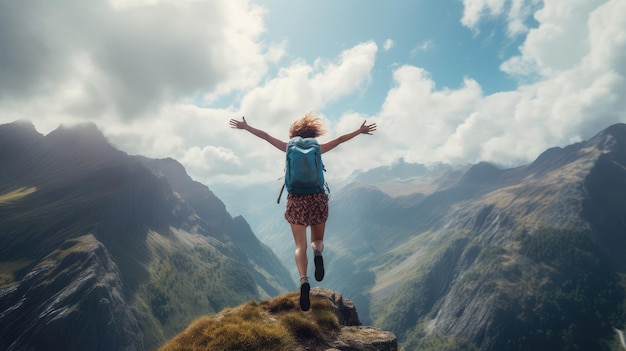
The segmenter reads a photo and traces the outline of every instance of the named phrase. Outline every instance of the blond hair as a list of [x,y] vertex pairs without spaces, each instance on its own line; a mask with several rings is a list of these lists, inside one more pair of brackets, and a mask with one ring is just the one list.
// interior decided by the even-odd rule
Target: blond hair
[[309,111],[301,118],[293,122],[290,127],[289,132],[289,137],[292,138],[298,136],[305,138],[314,138],[318,137],[322,135],[326,132],[322,126],[322,121],[320,117],[316,116],[314,112]]

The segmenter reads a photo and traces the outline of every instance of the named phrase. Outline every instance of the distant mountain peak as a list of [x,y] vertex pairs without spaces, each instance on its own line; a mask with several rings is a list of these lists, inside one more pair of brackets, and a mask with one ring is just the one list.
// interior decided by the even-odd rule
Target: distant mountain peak
[[5,127],[20,128],[32,130],[35,130],[35,127],[31,120],[25,119],[20,119],[15,121],[4,125]]
[[611,126],[605,129],[597,134],[587,142],[595,146],[601,150],[612,150],[617,151],[619,150],[626,151],[626,124],[620,123]]
[[113,147],[97,126],[93,123],[88,122],[69,126],[65,125],[61,125],[56,129],[45,136],[45,139],[49,142],[51,146],[59,151],[64,153],[71,152],[72,154],[81,153],[93,153],[93,156],[102,157],[105,155],[113,153],[117,154],[121,152]]
[[607,134],[622,138],[626,137],[626,124],[624,123],[617,123],[608,127],[602,131],[597,134],[600,135],[605,135]]
[[56,136],[60,135],[65,136],[80,136],[84,138],[88,137],[100,141],[107,141],[104,135],[93,122],[86,122],[69,126],[62,124],[55,130],[48,134],[48,136]]
[[17,136],[21,137],[30,136],[42,136],[36,129],[34,125],[30,120],[23,119],[21,120],[17,120],[11,123],[0,125],[0,135],[6,134],[12,136]]
[[467,169],[461,180],[462,182],[473,183],[480,183],[496,181],[498,177],[503,172],[492,164],[487,162],[480,162],[474,165]]

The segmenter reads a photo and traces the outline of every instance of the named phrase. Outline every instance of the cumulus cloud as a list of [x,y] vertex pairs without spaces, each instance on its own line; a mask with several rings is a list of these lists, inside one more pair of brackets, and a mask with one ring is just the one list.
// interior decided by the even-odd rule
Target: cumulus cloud
[[194,173],[199,174],[218,171],[224,174],[233,174],[242,172],[244,168],[240,159],[232,150],[219,146],[213,146],[209,145],[201,149],[200,147],[194,146],[186,150],[180,161],[186,165],[189,171]]
[[[397,85],[389,92],[380,116],[381,133],[400,155],[408,160],[426,163],[433,162],[469,162],[488,161],[508,166],[531,162],[539,153],[552,146],[564,146],[590,137],[602,129],[625,120],[626,102],[622,97],[626,92],[626,24],[619,14],[626,13],[626,2],[620,0],[606,1],[554,1],[545,1],[545,6],[535,15],[539,22],[538,27],[530,31],[521,49],[521,54],[506,61],[503,67],[528,75],[534,74],[539,78],[532,83],[520,85],[516,90],[484,96],[477,82],[467,79],[461,88],[437,90],[427,72],[412,66],[401,67],[393,74]],[[490,7],[494,14],[503,13],[497,4],[486,1],[472,3]],[[477,14],[476,7],[465,12]]]
[[389,39],[386,39],[383,45],[383,49],[386,51],[390,50],[393,46],[394,45],[394,41],[393,40],[388,38]]
[[394,73],[395,87],[390,90],[377,120],[381,134],[385,135],[392,150],[396,150],[394,158],[402,157],[411,162],[435,162],[440,155],[435,154],[435,150],[443,145],[448,137],[454,133],[456,126],[460,124],[474,111],[482,96],[481,88],[474,80],[466,79],[463,87],[455,90],[450,89],[436,90],[434,82],[429,73],[422,69],[414,66],[405,65],[397,69]]
[[591,0],[589,1],[545,1],[543,7],[535,13],[535,18],[539,23],[538,27],[530,30],[524,43],[520,48],[521,54],[510,59],[503,63],[501,67],[504,71],[514,76],[523,76],[535,73],[544,77],[548,77],[579,64],[581,60],[590,50],[591,40],[597,36],[590,36],[590,26],[588,22],[592,11],[607,1],[604,0]]
[[[228,121],[231,117],[240,120],[244,116],[250,125],[263,129],[279,139],[288,140],[287,132],[292,121],[310,111],[319,111],[329,102],[363,89],[368,83],[371,70],[374,64],[377,47],[373,42],[366,42],[345,50],[335,61],[317,61],[310,63],[299,60],[281,69],[275,77],[268,79],[265,83],[247,91],[238,107],[223,109],[202,108],[189,103],[172,103],[164,106],[152,116],[149,124],[144,120],[129,121],[123,125],[103,127],[113,143],[123,149],[153,157],[173,157],[181,161],[195,178],[205,183],[228,182],[250,183],[278,179],[284,173],[284,160],[279,151],[269,144],[245,131],[230,128]],[[321,115],[329,128],[333,122]],[[335,132],[331,130],[326,139],[335,136]],[[361,124],[355,124],[350,131],[355,129]]]
[[312,63],[297,61],[287,67],[281,68],[277,76],[268,80],[265,84],[248,91],[241,101],[241,114],[255,118],[264,122],[271,132],[284,136],[290,123],[310,110],[319,110],[327,104],[347,95],[364,88],[369,82],[371,69],[374,65],[377,48],[376,44],[372,42],[365,42],[357,45],[342,52],[337,61],[328,61],[319,59]]
[[249,88],[256,85],[267,70],[267,49],[260,44],[258,38],[264,30],[263,10],[244,0],[195,2],[154,1],[148,4],[135,1],[132,6],[118,6],[105,0],[81,2],[62,0],[53,2],[36,0],[23,3],[4,1],[0,2],[0,46],[6,48],[0,56],[0,101],[10,101],[17,104],[50,104],[55,107],[57,101],[63,102],[58,111],[51,111],[58,117],[93,118],[110,115],[126,119],[137,118],[153,112],[165,102],[186,98],[205,91],[227,93],[236,89]]
[[434,47],[434,41],[433,39],[429,39],[424,41],[411,50],[411,56],[414,56],[418,54],[418,52],[424,52],[430,50]]
[[[181,161],[195,179],[208,184],[220,182],[255,183],[280,178],[285,164],[279,150],[244,131],[231,129],[227,120],[244,116],[250,124],[284,140],[291,122],[309,110],[320,111],[346,97],[370,88],[379,48],[373,41],[352,44],[334,57],[321,57],[308,63],[303,59],[286,62],[286,43],[266,43],[261,38],[264,28],[264,10],[250,1],[93,0],[88,2],[35,0],[24,3],[0,0],[0,46],[13,49],[0,51],[0,123],[22,118],[32,119],[39,130],[45,133],[64,123],[94,121],[114,144],[126,152],[154,157],[172,157]],[[530,162],[546,149],[586,139],[605,127],[626,120],[626,24],[623,20],[626,4],[624,0],[464,0],[463,24],[471,30],[479,30],[486,21],[504,21],[508,35],[525,36],[516,56],[504,58],[500,68],[520,83],[516,89],[485,95],[480,82],[469,76],[457,88],[440,88],[426,69],[409,64],[394,66],[393,83],[378,111],[370,116],[353,109],[334,119],[321,115],[329,131],[322,142],[356,129],[365,120],[379,124],[375,136],[361,136],[328,154],[325,160],[332,168],[333,176],[346,176],[356,169],[367,169],[402,159],[424,163],[450,162],[463,164],[484,161],[513,166]],[[219,106],[220,98],[236,96],[231,105]],[[381,45],[383,50],[391,49],[391,40]],[[535,20],[531,29],[528,25],[530,16]]]
[[539,0],[462,0],[464,8],[463,15],[461,19],[461,23],[476,32],[480,31],[480,24],[485,18],[490,19],[496,19],[503,18],[507,24],[507,34],[512,37],[528,32],[527,18],[545,1]]

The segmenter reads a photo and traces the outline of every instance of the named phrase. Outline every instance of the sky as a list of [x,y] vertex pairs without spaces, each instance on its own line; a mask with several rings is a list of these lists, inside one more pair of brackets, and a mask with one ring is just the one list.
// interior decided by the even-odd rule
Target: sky
[[319,139],[324,142],[356,129],[365,121],[378,124],[374,135],[361,135],[323,156],[331,178],[399,162],[464,165],[487,161],[506,168],[530,163],[546,149],[586,140],[610,125],[626,121],[626,0],[341,0],[292,1],[286,0],[0,0],[0,124],[27,119],[44,135],[59,127],[88,122],[95,123],[113,145],[124,152],[158,158],[171,157],[181,162],[193,178],[207,185],[225,183],[246,185],[276,180],[284,171],[284,156],[269,144],[244,131],[230,128],[229,119],[245,117],[249,124],[285,141],[290,123],[310,110],[322,117],[327,133]]

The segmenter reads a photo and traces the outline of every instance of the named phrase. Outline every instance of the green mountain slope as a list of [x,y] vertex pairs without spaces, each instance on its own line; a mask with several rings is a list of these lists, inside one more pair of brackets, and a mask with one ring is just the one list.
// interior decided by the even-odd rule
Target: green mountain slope
[[[232,218],[221,201],[205,186],[193,181],[175,160],[152,160],[123,153],[111,146],[94,125],[82,125],[69,129],[62,127],[45,136],[41,135],[28,122],[16,122],[0,126],[0,325],[12,325],[0,331],[0,349],[18,350],[50,344],[50,349],[77,350],[152,349],[183,329],[197,316],[218,311],[251,300],[259,300],[295,289],[295,284],[272,251],[260,242],[242,217]],[[76,325],[75,329],[58,330],[62,325]]]
[[[372,315],[377,325],[395,331],[408,349],[438,349],[425,347],[434,338],[468,342],[480,350],[605,350],[618,349],[614,328],[623,328],[625,291],[623,282],[624,246],[624,225],[618,218],[624,218],[625,208],[615,194],[626,194],[623,183],[626,160],[622,145],[626,145],[626,126],[618,125],[607,129],[589,141],[558,149],[549,150],[528,166],[503,170],[481,163],[468,169],[454,186],[427,196],[412,208],[415,231],[394,245],[387,255],[397,262],[372,268],[378,277],[372,291]],[[605,171],[605,163],[614,166]],[[434,213],[430,210],[434,207],[441,209]]]

